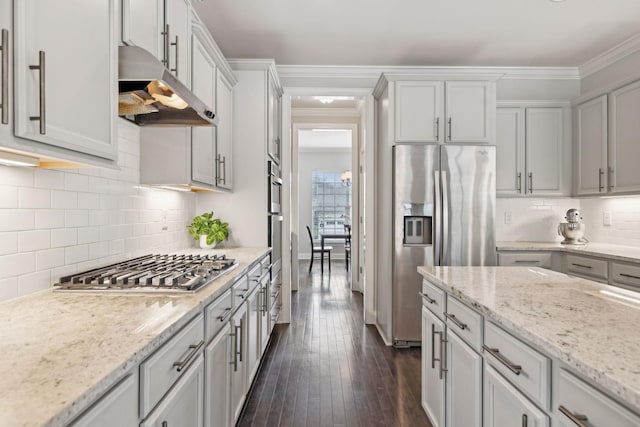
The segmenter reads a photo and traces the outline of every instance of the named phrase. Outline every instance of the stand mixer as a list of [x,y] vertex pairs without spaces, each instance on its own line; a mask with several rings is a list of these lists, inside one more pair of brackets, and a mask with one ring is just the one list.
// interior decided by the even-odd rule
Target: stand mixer
[[560,244],[573,245],[583,245],[589,242],[587,239],[583,237],[585,232],[585,224],[581,223],[582,218],[579,210],[575,209],[569,209],[566,214],[565,218],[568,222],[561,222],[558,226],[558,235],[563,236],[564,240]]

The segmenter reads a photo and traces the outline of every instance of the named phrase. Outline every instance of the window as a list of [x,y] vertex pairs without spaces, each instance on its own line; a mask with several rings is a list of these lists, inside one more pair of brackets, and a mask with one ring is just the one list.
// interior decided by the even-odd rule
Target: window
[[312,219],[312,234],[314,238],[319,238],[319,232],[332,233],[340,233],[344,232],[344,224],[351,224],[351,188],[349,183],[344,183],[341,179],[342,172],[322,172],[312,171],[312,205],[311,209]]

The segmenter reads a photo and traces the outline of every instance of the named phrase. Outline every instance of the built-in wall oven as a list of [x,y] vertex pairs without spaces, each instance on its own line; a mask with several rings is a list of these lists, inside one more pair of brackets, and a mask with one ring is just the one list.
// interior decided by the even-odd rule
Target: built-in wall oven
[[272,260],[272,284],[277,286],[281,283],[280,272],[281,268],[282,246],[282,226],[283,218],[281,209],[282,193],[282,181],[279,166],[273,161],[268,161],[268,190],[269,198],[268,202],[269,228],[268,244],[272,249],[271,262]]

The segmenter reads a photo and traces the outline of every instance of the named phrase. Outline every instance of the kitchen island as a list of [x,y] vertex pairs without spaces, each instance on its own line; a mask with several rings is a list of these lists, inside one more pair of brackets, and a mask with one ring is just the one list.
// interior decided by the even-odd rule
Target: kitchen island
[[[423,293],[432,295],[427,301],[432,302],[434,285],[447,294],[448,301],[461,302],[484,318],[484,340],[487,345],[487,326],[492,324],[515,336],[549,360],[553,391],[558,387],[553,381],[559,368],[567,369],[636,413],[640,413],[640,335],[637,330],[640,323],[640,301],[637,294],[621,289],[535,267],[419,267],[418,271],[424,278]],[[556,414],[557,404],[551,405],[551,398],[540,399],[541,407],[547,406],[548,414]],[[494,359],[480,346],[485,361]],[[445,311],[444,320],[449,324],[450,317]],[[428,343],[423,342],[423,355]],[[547,396],[556,395],[549,390]]]
[[0,352],[4,361],[0,366],[0,426],[55,426],[66,425],[154,352],[173,335],[201,313],[205,307],[229,289],[238,279],[270,252],[269,248],[250,248],[226,249],[220,250],[187,249],[178,254],[223,254],[238,261],[238,266],[195,293],[158,293],[152,294],[93,291],[45,291],[0,303]]

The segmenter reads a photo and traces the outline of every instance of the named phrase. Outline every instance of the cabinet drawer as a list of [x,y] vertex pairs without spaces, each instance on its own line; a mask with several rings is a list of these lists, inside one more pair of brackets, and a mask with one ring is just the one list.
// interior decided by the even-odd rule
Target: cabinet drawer
[[521,341],[488,321],[485,325],[484,344],[484,350],[485,360],[499,371],[526,395],[544,408],[550,408],[550,373],[551,363],[549,359]]
[[181,375],[185,372],[186,368],[201,352],[204,342],[204,317],[200,314],[168,341],[150,357],[140,365],[141,395],[141,414],[144,418],[156,405]]
[[205,342],[208,343],[226,323],[233,312],[233,308],[231,290],[228,290],[221,296],[207,306],[204,311],[205,315]]
[[556,417],[562,427],[571,427],[576,426],[570,417],[587,416],[585,424],[591,426],[622,427],[632,427],[640,425],[640,418],[625,409],[592,387],[565,370],[560,368],[559,375],[558,396],[557,400]]
[[238,281],[236,281],[232,287],[232,299],[233,307],[236,307],[243,303],[245,299],[250,291],[249,276],[244,274]]
[[501,266],[533,266],[550,269],[551,267],[551,253],[539,252],[519,252],[515,253],[498,253],[498,264]]
[[611,264],[611,279],[614,284],[618,284],[622,286],[636,291],[640,290],[640,266],[636,265],[618,263],[613,261]]
[[446,295],[444,291],[439,288],[428,281],[423,279],[422,290],[422,301],[423,305],[429,309],[437,316],[441,319],[443,319],[444,313],[446,310]]
[[482,341],[482,316],[454,298],[450,296],[447,299],[447,306],[444,314],[448,328],[453,330],[477,351],[481,351]]
[[567,255],[567,271],[583,276],[606,280],[608,276],[607,265],[607,261],[584,257],[581,256]]
[[271,266],[270,255],[266,255],[261,261],[261,267],[262,275],[266,274],[269,270]]

